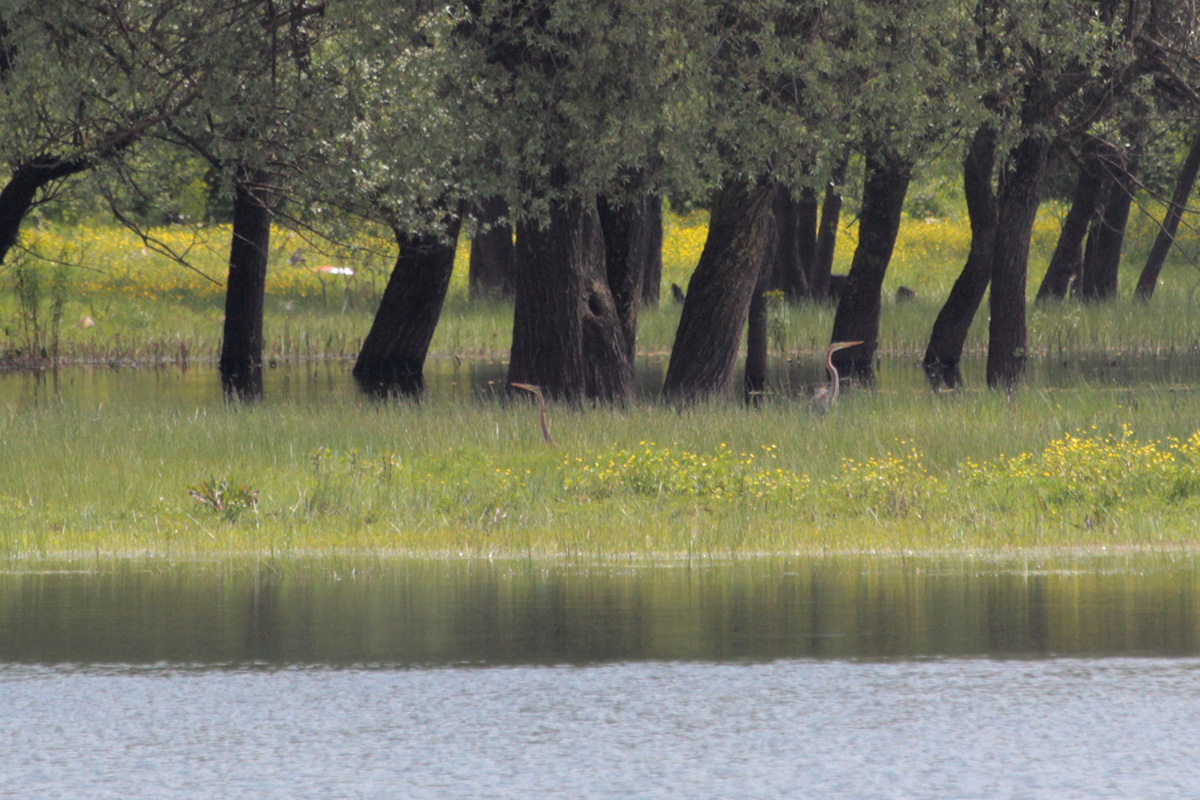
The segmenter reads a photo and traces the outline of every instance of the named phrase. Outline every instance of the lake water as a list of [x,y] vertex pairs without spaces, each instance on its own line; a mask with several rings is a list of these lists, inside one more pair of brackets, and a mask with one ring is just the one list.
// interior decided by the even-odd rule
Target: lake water
[[1011,560],[896,558],[761,559],[731,563],[591,566],[453,561],[180,566],[145,562],[111,565],[102,571],[0,572],[0,797],[795,798],[1168,798],[1196,796],[1200,779],[1200,567],[1192,556],[1150,555]]

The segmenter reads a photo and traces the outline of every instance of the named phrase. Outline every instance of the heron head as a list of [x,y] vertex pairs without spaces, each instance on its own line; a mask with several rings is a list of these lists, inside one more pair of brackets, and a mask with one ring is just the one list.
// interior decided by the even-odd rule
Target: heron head
[[844,349],[865,343],[862,341],[852,341],[850,342],[836,342],[831,344],[828,349],[828,353],[832,353]]

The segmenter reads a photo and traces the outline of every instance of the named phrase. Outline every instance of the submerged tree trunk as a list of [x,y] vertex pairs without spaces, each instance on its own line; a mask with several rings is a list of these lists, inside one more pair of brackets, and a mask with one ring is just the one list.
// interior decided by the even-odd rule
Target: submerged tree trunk
[[942,386],[957,388],[962,382],[960,363],[968,332],[984,296],[991,277],[997,219],[996,198],[993,186],[996,134],[992,128],[984,126],[975,133],[963,167],[964,187],[972,238],[966,263],[934,323],[923,361],[927,377],[934,388]]
[[362,390],[376,397],[417,396],[424,390],[423,369],[429,346],[437,325],[454,265],[456,239],[461,225],[461,216],[448,217],[443,234],[412,234],[399,230],[395,231],[398,248],[397,259],[370,330],[355,363],[353,374]]
[[507,219],[509,209],[504,197],[492,196],[481,201],[475,210],[480,229],[472,240],[469,259],[469,298],[473,300],[490,297],[508,298],[512,296],[515,267],[515,253],[512,235],[513,230]]
[[1093,220],[1078,287],[1078,294],[1084,301],[1105,301],[1116,297],[1118,288],[1120,259],[1134,191],[1134,177],[1138,169],[1139,157],[1136,135],[1135,144],[1129,154],[1120,154],[1112,167],[1115,174],[1110,182],[1099,218]]
[[227,283],[222,347],[219,364],[219,369],[225,394],[234,399],[253,400],[262,396],[263,315],[272,212],[272,199],[264,173],[240,166],[235,179],[232,234]]
[[727,393],[732,387],[735,363],[752,296],[770,245],[775,187],[744,182],[730,182],[717,191],[710,214],[709,233],[697,267],[690,281],[665,380],[663,392],[668,399],[679,402],[693,401],[710,394]]
[[1172,198],[1159,231],[1138,281],[1135,293],[1137,298],[1148,301],[1154,293],[1163,265],[1174,242],[1180,221],[1200,170],[1200,131],[1193,139],[1185,161],[1179,172]]
[[1036,296],[1038,303],[1052,299],[1061,300],[1066,297],[1071,286],[1081,273],[1083,261],[1083,245],[1088,229],[1100,210],[1111,180],[1109,171],[1105,168],[1104,159],[1110,155],[1109,149],[1097,137],[1088,137],[1083,146],[1079,161],[1079,173],[1071,206],[1063,222],[1055,250]]
[[548,397],[575,402],[585,399],[624,401],[633,390],[633,366],[614,299],[607,282],[603,238],[595,203],[577,199],[553,203],[547,225],[530,222],[518,224],[516,286],[512,346],[508,382],[538,385]]
[[1014,388],[1024,380],[1027,340],[1025,294],[1030,240],[1040,197],[1040,186],[1047,159],[1048,143],[1044,138],[1032,135],[1022,141],[1010,152],[1008,162],[1001,176],[997,210],[997,230],[993,260],[988,347],[986,375],[989,388]]
[[819,300],[832,299],[831,286],[831,277],[842,202],[841,185],[845,179],[847,167],[847,159],[843,157],[834,166],[830,180],[826,187],[824,199],[822,205],[813,261],[809,275],[809,290],[813,298]]
[[869,155],[866,160],[863,198],[859,218],[859,239],[833,321],[832,341],[863,341],[863,346],[842,350],[834,354],[834,363],[842,375],[866,381],[873,381],[873,366],[878,340],[881,305],[882,285],[898,233],[903,203],[911,177],[911,163],[891,153],[877,152]]

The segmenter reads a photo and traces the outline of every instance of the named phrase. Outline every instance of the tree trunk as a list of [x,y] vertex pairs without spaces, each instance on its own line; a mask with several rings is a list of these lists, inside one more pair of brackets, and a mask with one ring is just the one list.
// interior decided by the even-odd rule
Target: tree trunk
[[774,186],[739,182],[729,182],[717,192],[710,214],[709,233],[697,267],[690,281],[664,384],[664,395],[675,402],[689,402],[714,393],[728,393],[732,386],[735,363],[751,300],[772,235]]
[[660,195],[651,195],[647,201],[647,212],[646,225],[647,231],[646,248],[646,264],[643,285],[642,304],[648,307],[657,308],[661,291],[663,263],[662,257],[663,237],[663,202]]
[[32,158],[16,168],[8,182],[0,193],[0,264],[4,263],[7,254],[18,241],[20,225],[33,205],[38,191],[43,187],[55,181],[84,171],[90,163],[85,160],[63,160],[48,156]]
[[437,325],[454,265],[456,241],[461,224],[461,216],[447,217],[444,234],[409,234],[400,230],[395,231],[398,248],[398,256],[370,330],[355,363],[353,374],[362,390],[376,397],[419,396],[424,389],[423,370],[429,346]]
[[873,379],[873,366],[878,340],[881,305],[882,285],[898,233],[903,203],[911,177],[911,163],[891,153],[875,152],[866,158],[864,188],[859,223],[859,239],[838,305],[833,324],[832,341],[863,341],[863,346],[843,350],[834,354],[834,363],[842,375],[869,382]]
[[1131,153],[1127,155],[1122,154],[1119,161],[1112,165],[1116,173],[1110,181],[1100,216],[1093,221],[1078,287],[1079,296],[1086,301],[1102,301],[1115,298],[1118,290],[1120,259],[1134,191],[1134,176],[1137,172],[1139,160],[1137,137]]
[[817,204],[812,190],[805,190],[798,201],[788,189],[780,187],[776,191],[774,204],[775,234],[773,265],[767,270],[771,276],[767,289],[782,291],[789,302],[796,302],[810,295],[809,277],[815,255],[817,214]]
[[234,399],[253,400],[262,396],[263,314],[272,211],[264,173],[239,166],[235,180],[232,235],[227,284],[222,348],[219,363],[219,369],[225,394]]
[[604,242],[595,203],[575,200],[552,203],[548,225],[543,227],[534,222],[518,224],[513,338],[508,381],[539,385],[546,396],[574,402],[586,399],[621,402],[632,393],[633,368],[622,325],[605,273]]
[[975,134],[963,166],[964,190],[970,222],[972,240],[966,263],[934,323],[923,362],[928,379],[934,388],[942,386],[957,388],[962,382],[960,363],[968,332],[991,279],[997,220],[996,196],[993,187],[996,135],[992,128],[983,125]]
[[1163,266],[1172,245],[1183,213],[1200,170],[1200,132],[1196,133],[1184,163],[1179,172],[1173,195],[1162,224],[1138,281],[1135,293],[1137,298],[1148,301],[1153,295]]
[[1028,136],[1010,152],[1008,163],[1001,175],[997,211],[997,230],[993,260],[988,349],[986,373],[989,388],[1014,388],[1023,381],[1027,355],[1026,302],[1025,298],[1029,248],[1035,218],[1040,199],[1040,185],[1047,161],[1048,143],[1040,136]]
[[1061,300],[1066,297],[1073,281],[1078,279],[1083,263],[1083,243],[1089,227],[1099,212],[1111,178],[1103,163],[1110,154],[1099,138],[1089,136],[1084,143],[1080,156],[1078,178],[1071,206],[1063,222],[1055,250],[1036,297],[1037,303],[1052,299]]
[[758,406],[766,389],[766,377],[769,359],[768,315],[769,305],[766,294],[773,283],[773,272],[778,266],[778,261],[772,250],[779,243],[779,236],[768,234],[768,246],[762,257],[760,270],[748,310],[747,343],[743,384],[744,388],[744,399],[747,405]]
[[508,298],[512,296],[515,267],[515,253],[511,226],[506,220],[509,210],[504,197],[494,196],[481,200],[475,211],[480,229],[472,240],[469,261],[469,298],[473,300],[490,297]]
[[635,357],[638,315],[643,293],[643,285],[650,258],[651,222],[652,197],[642,196],[621,205],[614,205],[602,197],[597,204],[601,229],[603,233],[606,279],[616,307],[627,349],[627,357],[631,364]]
[[816,240],[814,257],[809,276],[809,289],[813,299],[824,300],[833,298],[830,285],[842,199],[840,187],[845,178],[847,167],[847,160],[844,156],[834,166],[825,194],[821,209],[820,222]]

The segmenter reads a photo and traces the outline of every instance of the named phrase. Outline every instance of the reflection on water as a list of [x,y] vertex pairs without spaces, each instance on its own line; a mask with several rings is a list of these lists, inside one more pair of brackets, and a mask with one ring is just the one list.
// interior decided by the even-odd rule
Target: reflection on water
[[454,664],[557,664],[657,660],[891,659],[925,656],[1001,656],[1200,655],[1200,574],[1193,559],[1143,556],[1133,561],[1106,559],[1006,565],[986,562],[849,558],[756,560],[692,569],[682,566],[604,568],[461,562],[402,562],[376,567],[365,577],[349,566],[339,575],[322,568],[288,570],[195,568],[161,570],[132,566],[105,574],[58,572],[0,574],[0,661],[25,663],[423,665]]
[[[52,402],[87,408],[119,400],[154,401],[192,407],[221,404],[224,400],[218,373],[211,364],[182,370],[177,367],[125,369],[95,368],[70,368],[53,373],[0,375],[0,407],[29,408]],[[1031,387],[1068,387],[1082,385],[1117,388],[1145,385],[1200,386],[1200,358],[1193,354],[1143,355],[1030,359],[1027,378]],[[320,362],[300,364],[284,364],[264,371],[264,397],[267,402],[283,400],[321,402],[338,399],[361,399],[351,375],[350,362]],[[427,391],[431,398],[488,398],[500,392],[506,381],[507,362],[445,359],[428,361],[425,374]],[[768,377],[768,390],[775,397],[805,396],[826,377],[817,357],[776,362]],[[928,386],[917,359],[883,358],[877,367],[877,387],[884,391],[926,391]],[[639,357],[634,389],[640,397],[657,397],[665,377],[667,357]],[[969,384],[983,385],[984,359],[966,358],[962,373]]]
[[1186,797],[1200,784],[1194,733],[1200,706],[1199,568],[1191,557],[1143,556],[1000,563],[965,559],[775,559],[703,566],[589,567],[457,562],[375,563],[367,574],[327,562],[273,569],[128,565],[100,575],[65,571],[0,574],[0,791],[4,797],[455,798],[807,798]]

